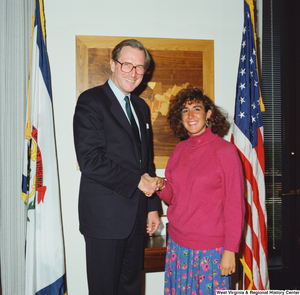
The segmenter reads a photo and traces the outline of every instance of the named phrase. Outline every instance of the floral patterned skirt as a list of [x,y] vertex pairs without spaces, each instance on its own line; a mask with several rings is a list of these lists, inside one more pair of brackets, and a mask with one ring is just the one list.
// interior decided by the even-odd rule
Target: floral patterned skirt
[[183,247],[175,243],[169,235],[168,241],[165,268],[165,286],[164,295],[171,295],[188,294],[186,295],[214,294],[216,290],[226,290],[230,289],[230,276],[221,276],[220,263],[221,258],[224,251],[223,247],[209,250],[195,250]]

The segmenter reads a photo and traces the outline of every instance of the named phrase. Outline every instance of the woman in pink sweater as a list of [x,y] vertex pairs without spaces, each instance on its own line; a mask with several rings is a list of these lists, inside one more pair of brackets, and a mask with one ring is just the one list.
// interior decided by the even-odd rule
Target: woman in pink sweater
[[193,295],[214,293],[218,290],[230,288],[230,275],[235,272],[235,254],[239,251],[245,211],[244,196],[244,181],[241,163],[235,146],[217,135],[227,120],[218,107],[197,88],[182,89],[171,103],[168,118],[171,127],[182,140],[175,148],[168,162],[165,173],[166,179],[163,183],[158,193],[159,197],[169,205],[167,215],[169,223],[168,230],[169,235],[167,249],[165,276],[165,294],[189,294]]

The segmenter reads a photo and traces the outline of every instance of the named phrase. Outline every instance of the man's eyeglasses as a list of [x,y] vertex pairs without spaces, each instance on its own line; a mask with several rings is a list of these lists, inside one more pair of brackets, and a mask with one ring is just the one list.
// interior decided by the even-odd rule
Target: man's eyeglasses
[[124,62],[122,63],[117,60],[114,61],[118,62],[121,66],[121,70],[124,72],[128,73],[132,71],[134,67],[135,69],[137,74],[141,75],[145,74],[145,69],[143,65],[132,66],[134,65],[128,62]]

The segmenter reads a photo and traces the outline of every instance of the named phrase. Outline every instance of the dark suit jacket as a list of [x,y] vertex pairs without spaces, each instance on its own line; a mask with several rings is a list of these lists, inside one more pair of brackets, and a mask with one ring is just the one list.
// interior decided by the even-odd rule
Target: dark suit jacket
[[155,171],[153,160],[153,151],[151,125],[149,109],[144,100],[131,93],[131,100],[139,121],[141,133],[141,163],[138,149],[131,126],[122,108],[107,82],[103,85],[87,90],[79,96],[73,121],[75,147],[78,161],[82,175],[80,184],[79,199],[79,212],[80,230],[83,235],[96,238],[111,239],[122,239],[127,237],[131,232],[137,213],[138,207],[141,213],[144,227],[145,229],[147,212],[160,210],[160,201],[156,194],[148,199],[137,187],[142,174],[147,173],[154,177]]

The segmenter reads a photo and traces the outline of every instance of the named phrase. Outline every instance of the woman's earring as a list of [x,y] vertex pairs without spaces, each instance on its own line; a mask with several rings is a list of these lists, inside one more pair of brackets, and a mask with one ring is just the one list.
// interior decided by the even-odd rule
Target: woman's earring
[[205,122],[206,126],[209,127],[209,124],[208,117]]

